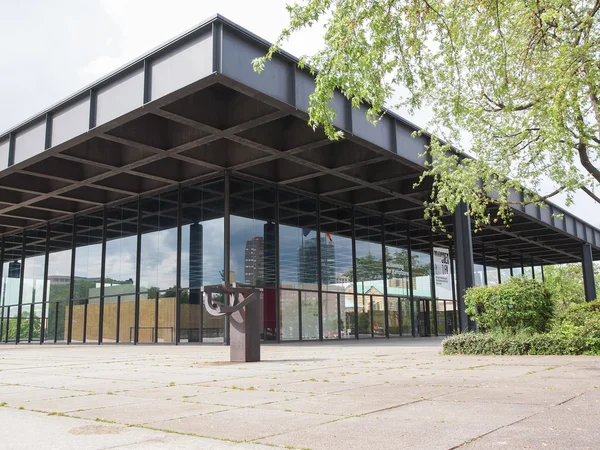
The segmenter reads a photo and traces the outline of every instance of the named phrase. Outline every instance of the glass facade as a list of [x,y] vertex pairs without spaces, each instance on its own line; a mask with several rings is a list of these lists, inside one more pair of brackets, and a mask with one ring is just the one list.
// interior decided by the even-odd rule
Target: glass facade
[[1,342],[88,343],[182,343],[223,342],[227,333],[227,320],[207,314],[201,288],[226,282],[259,288],[262,314],[261,338],[278,341],[354,339],[451,334],[455,328],[455,293],[432,286],[430,240],[410,231],[406,222],[370,211],[240,178],[226,176],[182,186],[45,225],[3,237],[1,249],[0,336]]

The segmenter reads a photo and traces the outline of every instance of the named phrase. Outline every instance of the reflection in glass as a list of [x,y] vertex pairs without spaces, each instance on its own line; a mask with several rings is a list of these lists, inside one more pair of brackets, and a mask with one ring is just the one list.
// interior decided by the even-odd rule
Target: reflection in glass
[[73,225],[72,221],[68,221],[50,225],[50,234],[47,287],[48,291],[45,338],[45,342],[67,342],[69,300],[70,296],[72,241]]
[[323,306],[322,304],[323,328],[323,339],[336,339],[339,337],[338,322],[338,299],[343,294],[335,293],[323,293],[322,298]]
[[98,331],[100,298],[102,238],[103,234],[103,212],[99,211],[76,219],[76,242],[74,292],[72,328],[72,342],[98,341],[99,337]]
[[[288,339],[301,329],[300,339],[314,339],[319,337],[318,315],[318,272],[316,218],[317,203],[315,199],[302,197],[294,193],[281,191],[279,199],[279,257],[280,285],[281,289],[303,289],[312,291],[302,293],[301,301],[302,305],[302,312],[297,314],[294,310],[294,304],[291,300],[292,295],[283,291],[280,295],[281,333],[281,339]],[[302,320],[302,326],[291,324],[295,317]]]
[[300,340],[299,323],[299,291],[293,290],[288,290],[280,289],[280,297],[281,333],[281,340]]
[[262,334],[265,340],[276,340],[276,326],[277,322],[276,313],[276,228],[275,191],[274,187],[261,185],[252,182],[233,178],[231,182],[230,193],[231,197],[230,246],[230,278],[236,282],[261,288],[262,302]]
[[175,327],[176,278],[177,258],[177,235],[178,191],[173,191],[142,199],[141,206],[142,213],[141,228],[142,239],[141,248],[138,342],[171,342]]
[[302,330],[302,340],[312,340],[319,339],[319,327],[318,296],[316,292],[301,291],[301,308]]
[[[202,286],[220,284],[224,282],[224,179],[218,179],[204,182],[183,188],[181,209],[182,221],[181,278],[182,291],[180,309],[180,342],[201,342],[205,336],[210,341],[222,340],[224,322],[222,318],[216,319],[206,313],[203,303],[200,289]],[[201,323],[206,328],[203,333]]]
[[136,275],[138,203],[133,202],[124,205],[108,208],[106,212],[107,219],[106,230],[107,235],[106,250],[106,261],[104,291],[103,336],[103,342],[133,342],[133,334],[135,311],[135,283]]
[[487,273],[487,281],[488,285],[496,285],[499,283],[498,276],[498,271],[496,267],[494,266],[487,265],[486,267]]

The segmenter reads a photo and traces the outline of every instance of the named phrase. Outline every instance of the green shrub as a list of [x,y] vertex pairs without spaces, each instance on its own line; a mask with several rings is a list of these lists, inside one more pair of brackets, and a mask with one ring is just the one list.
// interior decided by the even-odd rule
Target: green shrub
[[561,337],[570,341],[572,347],[580,349],[580,353],[585,353],[600,354],[600,299],[589,303],[572,304],[555,319],[551,333]]
[[465,294],[466,313],[477,322],[481,331],[488,331],[496,329],[511,333],[516,333],[520,330],[527,329],[537,332],[543,332],[547,330],[554,315],[554,304],[545,286],[539,281],[523,277],[513,277],[499,285],[474,287],[467,290]]
[[510,334],[490,333],[467,333],[448,337],[443,343],[443,354],[452,354],[491,355],[561,355],[586,353],[580,346],[575,344],[566,337],[547,333],[537,333],[529,335],[525,333]]

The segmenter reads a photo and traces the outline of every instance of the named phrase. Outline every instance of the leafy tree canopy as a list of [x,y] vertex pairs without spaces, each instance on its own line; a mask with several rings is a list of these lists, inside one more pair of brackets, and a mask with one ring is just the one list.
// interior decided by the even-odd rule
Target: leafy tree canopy
[[[477,225],[481,226],[496,220],[510,221],[510,202],[534,202],[539,204],[562,191],[570,204],[576,191],[582,189],[599,202],[593,188],[600,182],[600,26],[598,20],[600,0],[502,0],[303,0],[288,7],[290,22],[266,56],[254,61],[255,70],[260,71],[287,38],[299,30],[318,24],[325,25],[324,46],[318,51],[301,59],[300,67],[308,66],[316,76],[316,89],[310,98],[310,125],[323,127],[330,138],[339,139],[343,134],[331,125],[336,113],[329,105],[337,88],[357,107],[362,103],[370,105],[367,115],[374,124],[379,119],[386,104],[407,108],[410,113],[426,106],[435,114],[429,130],[435,133],[427,150],[433,160],[425,174],[434,180],[433,196],[426,206],[426,215],[439,225],[438,217],[445,211],[453,211],[460,201],[467,202]],[[469,151],[476,159],[464,158],[443,142],[460,143],[464,139],[470,141]],[[526,186],[524,201],[510,195],[511,190],[521,191]],[[499,217],[490,215],[489,203],[498,204]],[[553,186],[541,185],[548,178]]]

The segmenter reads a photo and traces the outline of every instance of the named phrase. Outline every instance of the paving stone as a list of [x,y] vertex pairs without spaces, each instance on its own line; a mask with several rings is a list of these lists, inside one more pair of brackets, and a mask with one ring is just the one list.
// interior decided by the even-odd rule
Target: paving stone
[[112,421],[122,424],[146,424],[154,422],[220,411],[225,411],[227,407],[216,406],[194,403],[189,403],[172,400],[165,400],[158,399],[151,401],[140,402],[114,406],[102,407],[87,410],[75,413],[79,417],[86,418],[94,420],[97,419]]
[[195,434],[207,437],[214,437],[244,441],[255,440],[267,436],[289,432],[300,429],[308,429],[332,419],[330,416],[315,414],[297,413],[254,408],[245,408],[198,416],[193,416],[180,419],[149,423],[148,425],[154,428]]

